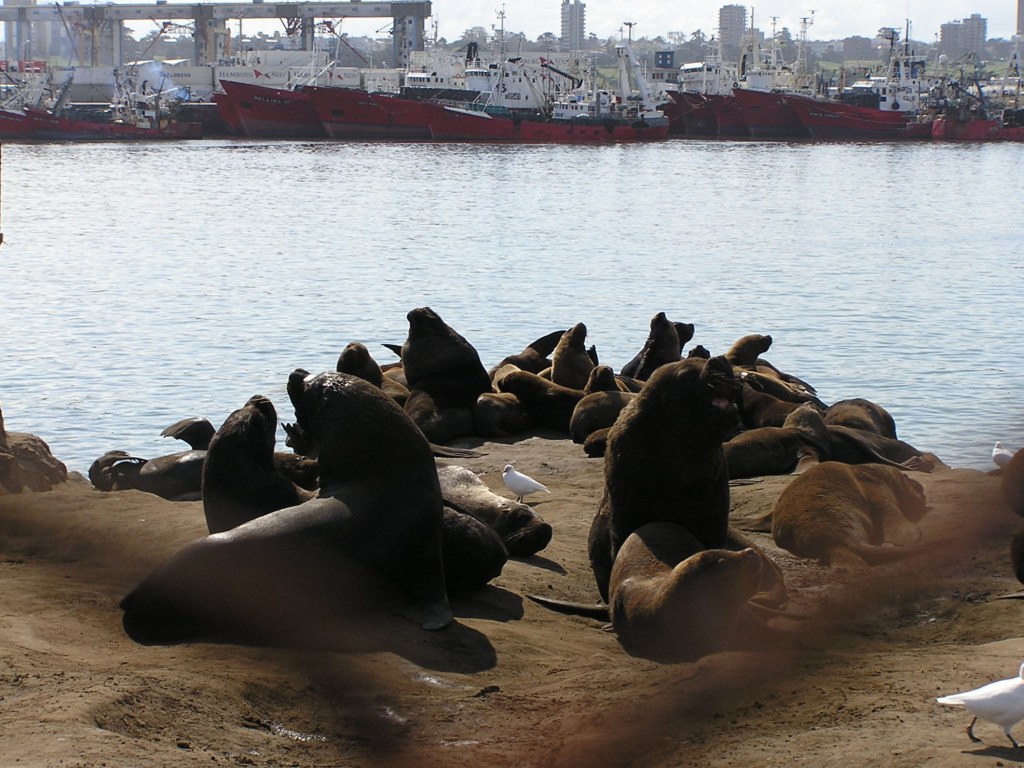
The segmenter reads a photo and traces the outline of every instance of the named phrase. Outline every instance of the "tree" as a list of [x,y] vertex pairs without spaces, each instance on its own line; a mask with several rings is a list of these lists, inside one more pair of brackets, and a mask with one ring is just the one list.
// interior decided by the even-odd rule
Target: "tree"
[[559,43],[559,38],[554,33],[546,32],[537,37],[536,41],[542,50],[553,50]]

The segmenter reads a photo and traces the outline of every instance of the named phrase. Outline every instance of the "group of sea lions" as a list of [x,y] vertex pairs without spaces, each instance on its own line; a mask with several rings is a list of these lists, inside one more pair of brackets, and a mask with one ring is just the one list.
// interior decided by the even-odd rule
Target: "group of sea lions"
[[[848,467],[843,483],[889,487],[870,502],[879,508],[852,510],[823,524],[826,513],[778,508],[777,542],[803,556],[829,561],[842,549],[859,556],[884,543],[886,522],[895,511],[911,522],[924,512],[923,491],[900,470],[930,470],[942,463],[897,439],[893,419],[881,406],[857,398],[826,407],[810,385],[761,359],[773,339],[760,333],[744,337],[720,356],[699,345],[682,354],[695,329],[656,313],[641,351],[618,373],[600,363],[583,324],[546,334],[487,371],[474,347],[426,306],[408,312],[409,334],[402,346],[388,345],[401,361],[381,366],[358,341],[345,346],[335,370],[314,376],[299,368],[289,376],[288,393],[297,419],[284,427],[294,454],[274,452],[277,413],[269,399],[256,395],[195,446],[201,477],[184,482],[202,497],[210,535],[185,547],[123,600],[125,628],[144,643],[177,641],[245,626],[250,619],[253,585],[273,581],[276,593],[298,591],[307,609],[341,612],[396,610],[426,628],[440,628],[451,620],[448,591],[480,587],[499,573],[508,555],[528,556],[547,546],[552,529],[528,507],[493,494],[474,473],[459,467],[438,468],[433,457],[460,453],[438,445],[463,436],[508,436],[538,428],[552,429],[583,443],[588,455],[605,457],[605,486],[587,543],[595,580],[613,626],[628,652],[662,661],[689,660],[731,646],[738,626],[749,637],[787,604],[782,574],[762,550],[729,524],[729,481],[739,477],[786,473],[818,463],[801,484],[828,495],[837,482],[835,467]],[[89,475],[100,489],[156,489],[145,460],[110,451],[96,461]],[[294,608],[285,597],[258,612],[283,621]],[[850,534],[850,519],[869,521],[861,534]],[[181,422],[167,434],[182,436]],[[182,456],[166,464],[188,465]]]

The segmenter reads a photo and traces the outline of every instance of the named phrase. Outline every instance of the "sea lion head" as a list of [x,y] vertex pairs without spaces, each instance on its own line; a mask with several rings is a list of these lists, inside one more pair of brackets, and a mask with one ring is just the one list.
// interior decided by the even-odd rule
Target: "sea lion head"
[[695,325],[691,323],[674,322],[673,324],[679,338],[680,347],[681,346],[692,340],[695,333]]
[[588,393],[604,391],[617,391],[618,387],[613,369],[609,366],[605,365],[597,365],[590,372],[584,391]]
[[378,387],[383,386],[383,374],[381,368],[371,356],[366,346],[358,342],[350,342],[343,350],[338,359],[336,366],[336,371],[350,374],[363,379]]
[[88,471],[88,476],[94,487],[102,491],[127,490],[137,488],[139,474],[143,466],[147,463],[146,459],[132,456],[122,450],[113,450],[105,453],[93,462]]
[[573,326],[565,332],[564,337],[568,345],[578,349],[583,350],[585,346],[585,342],[587,335],[587,327],[582,321]]
[[262,395],[254,395],[248,399],[243,406],[230,414],[211,440],[210,449],[207,454],[207,463],[220,457],[230,457],[230,461],[234,462],[237,455],[244,455],[247,462],[268,470],[272,469],[278,419],[275,407],[269,399]]

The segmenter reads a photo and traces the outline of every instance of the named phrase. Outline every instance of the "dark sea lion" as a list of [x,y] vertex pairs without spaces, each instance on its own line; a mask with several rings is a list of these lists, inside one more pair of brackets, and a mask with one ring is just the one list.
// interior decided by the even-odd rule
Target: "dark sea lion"
[[592,433],[598,430],[611,427],[627,404],[639,394],[631,392],[616,391],[596,391],[585,396],[577,403],[570,420],[569,431],[573,442],[583,444]]
[[829,406],[824,415],[825,424],[849,427],[875,433],[891,439],[897,439],[895,421],[889,412],[881,406],[871,401],[860,398],[854,398],[836,402]]
[[350,342],[343,350],[339,356],[336,366],[336,371],[353,375],[365,380],[372,384],[381,388],[401,405],[405,403],[409,394],[409,389],[394,376],[385,376],[380,366],[370,353],[366,346],[358,342]]
[[829,459],[849,464],[878,463],[884,464],[902,469],[929,472],[938,467],[946,466],[938,457],[921,451],[905,441],[885,437],[873,432],[833,424],[826,425],[829,435]]
[[603,458],[606,452],[608,434],[610,431],[610,427],[593,431],[584,441],[583,446],[584,453],[591,458]]
[[728,468],[721,443],[737,424],[736,399],[741,388],[731,366],[723,356],[709,360],[689,359],[661,366],[622,412],[609,433],[605,457],[605,491],[591,527],[587,548],[600,593],[606,601],[612,564],[624,540],[640,526],[655,522],[673,522],[685,528],[707,549],[724,548],[727,543],[729,504]]
[[1024,450],[1018,450],[1003,469],[1003,473],[1001,481],[1001,488],[1004,496],[1012,512],[1024,517]]
[[494,529],[512,557],[528,557],[544,549],[552,538],[552,528],[528,505],[508,499],[495,493],[471,470],[464,467],[450,465],[438,467],[437,471],[444,503],[449,507],[478,519]]
[[452,620],[444,585],[442,553],[443,507],[434,459],[423,434],[396,403],[366,381],[333,371],[312,376],[298,369],[289,376],[288,389],[300,430],[320,466],[321,490],[315,499],[265,515],[226,532],[210,535],[188,545],[150,575],[122,601],[125,628],[131,638],[148,643],[174,642],[227,632],[265,638],[305,615],[365,617],[369,613],[395,611],[429,629],[444,627]]
[[710,359],[711,355],[709,350],[702,345],[698,344],[688,351],[687,358],[693,358]]
[[97,489],[105,491],[139,490],[173,501],[193,501],[201,498],[202,474],[206,450],[189,450],[151,459],[132,456],[123,451],[108,451],[93,462],[88,473],[91,482]]
[[556,384],[571,389],[582,390],[586,384],[590,374],[596,363],[588,353],[585,345],[587,332],[586,324],[579,322],[564,333],[553,351],[550,380]]
[[[667,353],[663,362],[672,362],[681,358],[683,346],[692,339],[695,331],[695,325],[686,323],[674,322],[670,323],[678,336],[679,349],[673,358],[670,346],[664,345],[665,339],[671,339],[671,334],[655,334],[655,323],[657,319],[660,327],[660,318],[657,314],[651,322],[651,332],[641,350],[627,363],[620,370],[620,375],[640,380],[637,372],[645,355],[651,350],[657,349],[656,354]],[[649,370],[642,380],[646,380],[649,376]],[[665,313],[659,313],[662,317]]]
[[827,407],[813,392],[798,385],[791,384],[784,380],[775,376],[767,375],[759,371],[742,370],[740,375],[744,383],[759,391],[788,402],[798,403],[811,402],[823,410]]
[[755,369],[760,355],[767,351],[771,347],[772,339],[771,335],[752,334],[739,338],[725,354],[726,359],[736,368]]
[[254,395],[240,408],[231,413],[210,441],[202,474],[202,496],[207,527],[211,534],[226,531],[273,511],[298,505],[314,497],[315,492],[299,486],[279,471],[274,460],[277,424],[277,413],[271,401],[262,395]]
[[165,437],[171,437],[184,441],[194,450],[206,450],[216,430],[210,421],[201,417],[187,417],[165,428],[160,434]]
[[771,475],[789,474],[795,470],[801,455],[812,453],[821,460],[827,460],[830,450],[829,434],[819,411],[808,403],[795,409],[789,414],[781,427],[764,427],[746,430],[732,437],[723,446],[729,469],[729,479],[735,479]]
[[587,394],[605,391],[620,391],[619,383],[611,367],[603,364],[593,367],[582,390]]
[[492,391],[491,381],[474,347],[449,326],[429,306],[412,310],[408,313],[409,333],[401,352],[403,368],[410,392],[403,408],[431,442],[443,443],[456,437],[472,434],[474,430],[473,412],[477,398],[482,393]]
[[520,353],[508,356],[495,367],[494,371],[507,364],[512,364],[520,369],[539,374],[546,369],[551,367],[552,363],[550,356],[566,331],[563,329],[546,334],[527,345]]
[[442,543],[444,558],[444,576],[447,593],[452,594],[481,588],[500,574],[509,556],[507,549],[496,531],[479,519],[445,505],[444,509]]
[[700,657],[733,647],[737,625],[748,627],[756,620],[753,613],[741,618],[741,613],[749,612],[748,603],[759,590],[763,556],[754,549],[707,549],[687,530],[673,523],[650,523],[640,527],[624,541],[612,568],[610,583],[610,619],[621,643],[630,654],[665,663],[693,661]]
[[[927,508],[923,487],[896,468],[874,464],[852,465],[829,461],[814,466],[796,477],[781,493],[773,509],[771,531],[776,544],[798,556],[830,564],[838,560],[873,565],[896,561],[924,550],[920,547],[887,547],[883,545],[907,522],[915,523],[923,517]],[[921,535],[915,525],[913,534]]]
[[497,378],[495,384],[500,391],[510,393],[516,396],[536,425],[559,431],[568,434],[573,411],[578,403],[585,395],[584,391],[561,386],[536,374],[519,370],[509,372]]

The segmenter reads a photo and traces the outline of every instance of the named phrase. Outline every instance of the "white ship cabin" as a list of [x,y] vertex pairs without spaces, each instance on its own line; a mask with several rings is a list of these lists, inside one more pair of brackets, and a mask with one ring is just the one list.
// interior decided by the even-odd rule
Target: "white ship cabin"
[[553,102],[551,117],[555,119],[568,120],[587,117],[592,118],[608,115],[614,111],[617,101],[615,95],[608,91],[602,90],[597,92],[596,110],[594,101],[577,94],[572,94],[565,98]]

